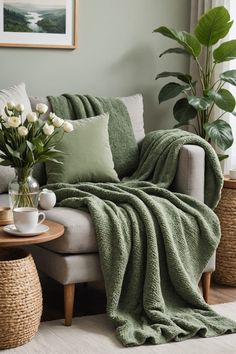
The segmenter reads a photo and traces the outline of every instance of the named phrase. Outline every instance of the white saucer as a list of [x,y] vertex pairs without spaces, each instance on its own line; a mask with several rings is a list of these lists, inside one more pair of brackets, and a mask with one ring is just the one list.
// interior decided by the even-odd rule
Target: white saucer
[[34,231],[28,232],[23,233],[17,230],[16,226],[13,224],[9,225],[7,225],[2,229],[6,232],[13,235],[18,236],[24,237],[29,236],[35,236],[46,232],[50,229],[49,228],[47,225],[41,224],[37,225],[36,229]]

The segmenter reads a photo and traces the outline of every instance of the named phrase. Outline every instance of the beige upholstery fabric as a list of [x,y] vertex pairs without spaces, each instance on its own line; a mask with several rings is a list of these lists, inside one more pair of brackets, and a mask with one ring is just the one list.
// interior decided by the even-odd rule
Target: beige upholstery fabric
[[0,205],[3,207],[9,207],[10,205],[9,195],[7,194],[0,194]]
[[136,94],[136,95],[125,97],[120,97],[121,100],[125,105],[127,109],[130,116],[133,129],[136,140],[138,143],[143,140],[144,136],[145,136],[144,127],[143,115],[144,111],[143,104],[143,98],[141,94]]
[[204,189],[205,167],[205,152],[201,147],[193,145],[184,145],[181,150],[180,156],[179,157],[179,161],[178,168],[176,176],[174,183],[174,190],[181,193],[185,194],[190,195],[203,202],[204,202]]
[[58,207],[51,210],[45,210],[46,216],[47,218],[56,222],[62,223],[65,227],[65,232],[63,236],[56,240],[49,242],[43,246],[45,247],[59,253],[88,253],[97,252],[97,246],[94,229],[90,215],[86,212],[69,208],[62,208]]
[[36,263],[37,267],[46,274],[59,282],[64,285],[74,283],[87,282],[98,281],[103,279],[101,271],[98,253],[86,254],[68,255],[64,255],[60,254],[50,251],[45,248],[38,246],[29,246],[25,248],[27,248],[32,254]]
[[9,183],[14,178],[15,174],[15,172],[13,168],[9,166],[0,166],[0,194],[3,193],[7,192]]

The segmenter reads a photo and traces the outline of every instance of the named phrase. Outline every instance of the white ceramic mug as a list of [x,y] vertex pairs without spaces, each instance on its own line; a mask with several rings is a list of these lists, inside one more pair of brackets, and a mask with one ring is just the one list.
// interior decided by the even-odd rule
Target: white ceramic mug
[[236,177],[236,169],[232,169],[230,170],[229,171],[230,179],[234,179],[235,181]]
[[[20,207],[22,208],[17,208],[13,209],[13,215],[14,223],[18,231],[25,233],[34,231],[37,227],[39,223],[40,224],[44,221],[46,217],[44,213],[43,212],[39,212],[37,208],[27,207]],[[41,218],[40,220],[38,219]]]

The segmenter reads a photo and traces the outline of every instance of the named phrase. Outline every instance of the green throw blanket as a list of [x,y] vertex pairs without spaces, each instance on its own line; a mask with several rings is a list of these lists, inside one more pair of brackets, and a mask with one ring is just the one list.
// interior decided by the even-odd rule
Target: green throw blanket
[[204,301],[198,288],[198,284],[204,269],[217,246],[220,238],[220,226],[216,215],[208,206],[189,196],[168,191],[176,171],[178,152],[183,144],[197,144],[204,147],[206,154],[206,204],[213,208],[217,203],[222,185],[222,176],[218,160],[210,145],[197,136],[178,130],[151,132],[143,141],[139,166],[137,170],[130,179],[117,184],[103,183],[81,183],[76,185],[60,184],[47,186],[55,191],[59,206],[87,210],[91,215],[94,224],[107,296],[107,312],[116,327],[117,335],[124,346],[142,345],[146,342],[155,344],[184,340],[196,336],[207,337],[236,332],[236,323],[215,313]]
[[65,94],[57,97],[51,96],[48,97],[53,111],[55,113],[60,117],[73,120],[91,117],[104,113],[109,112],[109,126],[108,126],[111,150],[112,152],[115,169],[120,178],[127,176],[134,172],[137,166],[139,159],[139,151],[137,143],[135,139],[129,115],[125,105],[119,98],[108,98],[96,97],[88,95],[75,95]]

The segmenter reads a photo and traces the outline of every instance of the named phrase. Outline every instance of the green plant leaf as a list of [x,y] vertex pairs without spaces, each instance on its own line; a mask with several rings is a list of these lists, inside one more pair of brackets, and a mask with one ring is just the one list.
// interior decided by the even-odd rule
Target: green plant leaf
[[221,74],[220,75],[221,80],[222,80],[231,84],[235,86],[236,86],[236,70],[231,70],[224,72]]
[[16,158],[20,160],[22,160],[19,152],[14,150],[7,144],[5,144],[6,148],[11,155]]
[[212,101],[211,100],[210,98],[204,97],[188,96],[188,103],[192,106],[198,111],[206,110],[210,105]]
[[226,150],[231,146],[233,142],[233,138],[231,126],[226,122],[223,120],[219,119],[211,123],[205,123],[203,127],[207,135],[211,140],[214,143],[220,148],[224,151],[225,150]]
[[230,21],[230,16],[228,10],[223,6],[219,6],[210,10],[203,15],[199,20],[194,32],[196,36],[200,43],[208,47],[213,45],[217,43],[221,39],[225,37],[229,31],[234,21]]
[[218,107],[227,112],[233,112],[235,107],[235,100],[234,96],[227,90],[225,89],[221,89],[218,91],[217,92],[212,90],[208,92],[208,96],[213,100]]
[[34,151],[35,147],[34,144],[31,143],[31,142],[27,140],[26,143],[28,147],[31,151]]
[[11,166],[12,162],[9,160],[2,160],[4,161],[0,161],[0,165],[3,166]]
[[173,77],[175,77],[182,81],[186,83],[190,83],[192,79],[192,77],[190,75],[181,73],[179,72],[163,72],[161,73],[156,76],[156,80],[160,78]]
[[186,49],[179,47],[175,47],[177,48],[171,48],[166,50],[159,55],[159,57],[161,57],[166,54],[172,54],[170,53],[177,54],[182,54],[189,55],[189,53]]
[[167,84],[161,89],[158,98],[159,96],[159,103],[161,103],[169,99],[173,98],[177,96],[186,89],[189,88],[189,85],[181,85],[177,83],[173,82],[171,82]]
[[188,124],[188,121],[193,119],[196,117],[197,113],[196,109],[187,102],[189,101],[185,98],[182,98],[176,102],[173,109],[173,113],[175,118],[181,125]]
[[161,26],[153,31],[153,32],[162,34],[163,35],[174,40],[175,40],[184,47],[187,52],[195,57],[199,56],[201,52],[201,46],[197,38],[193,35],[187,32],[183,31],[177,31],[174,29],[169,28],[164,26]]
[[215,63],[219,63],[232,60],[236,58],[236,40],[232,40],[223,43],[217,48],[213,51],[213,55]]
[[219,161],[223,161],[225,159],[229,157],[229,155],[223,154],[217,154],[217,155],[219,159]]

